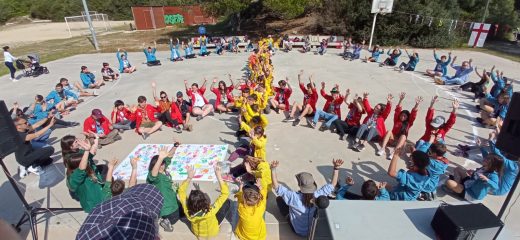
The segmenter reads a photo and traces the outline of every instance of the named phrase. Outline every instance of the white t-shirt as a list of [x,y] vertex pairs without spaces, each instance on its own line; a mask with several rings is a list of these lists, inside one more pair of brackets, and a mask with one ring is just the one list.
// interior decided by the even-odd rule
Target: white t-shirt
[[195,100],[194,106],[197,107],[203,107],[205,104],[203,97],[199,94],[194,92]]
[[16,58],[9,53],[11,52],[4,51],[4,62],[12,62],[17,59],[18,58]]

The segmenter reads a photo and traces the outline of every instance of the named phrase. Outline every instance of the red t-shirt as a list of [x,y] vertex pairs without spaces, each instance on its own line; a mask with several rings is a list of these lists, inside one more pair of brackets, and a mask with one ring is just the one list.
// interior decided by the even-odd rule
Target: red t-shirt
[[349,126],[360,126],[360,123],[362,116],[365,112],[364,110],[360,111],[358,109],[354,103],[350,103],[348,107],[349,111],[346,116],[345,121]]

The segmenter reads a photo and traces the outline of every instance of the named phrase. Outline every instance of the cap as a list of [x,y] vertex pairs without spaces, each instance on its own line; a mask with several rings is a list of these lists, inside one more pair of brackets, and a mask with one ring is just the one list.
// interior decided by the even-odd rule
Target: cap
[[84,70],[88,68],[85,66],[81,66],[81,70]]
[[336,87],[332,88],[331,93],[339,93],[338,89],[339,88]]
[[99,109],[93,109],[91,114],[96,117],[103,117],[102,111]]
[[435,128],[437,128],[441,126],[441,125],[445,123],[445,118],[442,116],[437,116],[432,120],[430,125]]
[[296,175],[296,178],[298,182],[298,186],[300,187],[300,192],[305,193],[313,193],[317,190],[317,186],[313,178],[312,174],[305,172],[301,172]]
[[179,90],[176,94],[177,97],[183,97],[183,93],[180,91]]
[[153,240],[157,239],[158,231],[156,222],[163,204],[163,197],[157,188],[149,184],[140,184],[128,189],[120,195],[104,202],[93,209],[84,222],[77,234],[76,239],[82,240],[91,239],[140,239]]

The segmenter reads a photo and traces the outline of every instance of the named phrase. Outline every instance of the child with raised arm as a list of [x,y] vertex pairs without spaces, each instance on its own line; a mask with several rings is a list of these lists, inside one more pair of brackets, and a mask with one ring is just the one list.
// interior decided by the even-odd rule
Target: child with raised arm
[[371,51],[371,56],[367,58],[366,58],[362,61],[366,63],[369,62],[375,62],[377,63],[381,54],[384,54],[384,49],[380,49],[379,45],[375,45],[372,50],[368,50],[370,53]]
[[392,189],[390,192],[390,200],[397,200],[412,201],[417,200],[423,190],[429,179],[427,168],[430,163],[430,159],[426,153],[419,151],[414,151],[411,155],[412,166],[407,170],[401,169],[397,171],[397,162],[400,158],[402,148],[397,148],[394,152],[392,159],[388,168],[388,175],[398,181],[398,185],[392,188],[387,184],[387,189]]
[[355,135],[361,124],[360,122],[363,114],[365,114],[365,111],[363,107],[363,99],[356,94],[354,98],[351,103],[348,103],[348,98],[349,94],[346,94],[344,102],[347,104],[349,110],[344,121],[339,118],[335,120],[333,124],[337,134],[341,137],[338,138],[343,141],[346,134],[351,135]]
[[171,160],[176,150],[180,143],[176,142],[170,150],[165,146],[160,147],[158,155],[152,157],[148,168],[149,172],[147,177],[146,182],[155,186],[160,191],[163,198],[163,205],[160,212],[161,219],[159,224],[165,231],[170,232],[174,231],[172,225],[176,223],[180,219],[182,210],[179,207],[176,190],[172,188],[173,183],[171,176],[167,171],[168,166],[171,164]]
[[180,46],[180,42],[178,38],[176,40],[176,44],[173,43],[173,39],[171,37],[170,40],[169,45],[171,53],[170,56],[170,60],[174,62],[177,61],[183,61],[183,58],[182,58],[179,50]]
[[386,182],[377,183],[372,180],[368,180],[363,183],[361,189],[361,196],[355,194],[349,193],[347,194],[349,188],[355,184],[354,180],[350,176],[345,179],[346,184],[341,186],[336,193],[336,200],[347,200],[345,199],[354,200],[376,200],[383,201],[390,200],[389,192],[385,188],[387,184]]
[[276,94],[274,98],[271,98],[270,103],[272,108],[273,108],[276,113],[279,113],[279,110],[285,111],[289,111],[290,107],[289,103],[289,99],[292,93],[292,87],[290,86],[288,77],[286,77],[286,80],[280,80],[278,83],[278,87],[274,87],[273,90]]
[[[304,73],[302,69],[298,75],[299,86],[304,96],[302,104],[299,104],[295,101],[293,104],[290,115],[283,122],[294,122],[292,126],[297,126],[303,117],[311,117],[315,114],[316,110],[316,105],[318,98],[318,94],[315,85],[313,81],[313,74],[309,78],[309,82],[305,87],[301,80],[301,75]],[[295,115],[298,110],[299,114],[295,119]]]
[[450,57],[448,58],[444,55],[439,58],[436,52],[435,48],[433,51],[435,62],[436,60],[436,65],[434,69],[430,69],[426,70],[426,75],[430,76],[431,77],[442,77],[446,76],[448,71],[447,67],[448,67],[451,61],[451,52],[449,52],[448,56]]
[[156,55],[155,57],[156,49],[156,41],[154,41],[154,46],[153,48],[149,46],[147,47],[149,48],[145,48],[145,43],[142,44],[142,48],[145,55],[146,56],[147,66],[157,66],[161,65],[160,60],[157,60]]
[[212,114],[214,110],[213,105],[209,104],[208,100],[204,96],[205,90],[206,92],[206,87],[207,79],[205,79],[201,87],[196,83],[193,83],[189,89],[188,86],[187,80],[184,80],[186,90],[186,94],[190,97],[192,106],[192,113],[196,118],[197,122],[201,120],[209,114]]
[[380,67],[386,66],[390,66],[392,67],[397,65],[400,55],[401,57],[402,51],[398,48],[391,50],[393,48],[390,48],[387,53],[389,56],[384,62],[380,63]]
[[[113,158],[108,164],[107,169],[107,173],[103,190],[107,198],[114,197],[120,195],[125,189],[125,183],[122,179],[117,179],[113,181],[113,171],[116,166],[120,163],[117,158]],[[129,181],[128,188],[135,186],[137,182],[137,164],[139,160],[139,157],[135,157],[130,160],[132,169],[131,174]]]
[[166,92],[160,90],[159,97],[157,97],[156,83],[154,80],[152,83],[152,90],[155,103],[159,111],[158,115],[158,119],[164,124],[173,128],[176,133],[182,133],[182,121],[179,121],[179,117],[178,114],[174,115],[174,111],[171,110],[176,110],[169,98]]
[[[412,109],[411,112],[407,110],[402,110],[401,104],[407,94],[403,92],[399,96],[399,101],[396,107],[394,117],[394,125],[391,131],[386,132],[382,143],[380,148],[377,152],[376,155],[380,156],[384,154],[386,150],[387,145],[391,141],[395,143],[395,148],[401,148],[406,142],[409,131],[413,124],[416,118],[418,110],[419,105],[423,99],[422,97],[417,97],[415,100],[415,105]],[[390,160],[392,156],[391,150],[386,159]]]
[[136,120],[136,132],[142,136],[144,141],[153,133],[160,129],[162,125],[162,122],[158,120],[155,116],[159,111],[158,107],[154,107],[149,104],[147,104],[147,100],[145,96],[139,96],[137,100],[139,105],[131,110],[133,112]]
[[183,181],[179,187],[178,196],[186,217],[191,224],[191,230],[197,238],[208,238],[216,236],[219,233],[220,225],[228,213],[230,208],[230,200],[228,199],[229,191],[228,186],[222,178],[220,165],[216,164],[214,169],[216,177],[220,187],[220,194],[213,204],[207,194],[198,189],[192,190],[188,197],[187,192],[188,188],[195,175],[195,169],[190,166],[186,167],[188,175],[187,179]]
[[334,189],[338,182],[339,174],[339,169],[344,162],[342,159],[333,159],[332,163],[333,167],[333,171],[331,183],[325,185],[318,189],[313,177],[312,174],[305,172],[297,173],[296,178],[299,187],[299,191],[295,192],[279,184],[277,177],[277,168],[279,164],[278,160],[271,163],[272,185],[277,195],[276,201],[281,214],[288,219],[290,227],[299,237],[305,237],[308,235],[311,224],[312,217],[317,208],[313,205],[317,198],[321,196],[327,196],[333,193]]
[[422,191],[425,194],[430,196],[424,196],[424,199],[434,199],[433,193],[437,191],[436,190],[438,186],[440,180],[440,176],[445,174],[448,167],[449,161],[445,156],[447,150],[446,146],[442,143],[433,143],[435,140],[435,135],[431,135],[430,140],[420,145],[416,150],[427,153],[430,159],[430,163],[427,169],[429,177]]
[[128,106],[125,106],[124,102],[121,100],[116,100],[114,103],[114,107],[112,112],[111,115],[111,122],[114,130],[115,129],[116,129],[121,133],[126,130],[130,130],[135,128],[136,125],[135,120],[135,116],[133,112],[131,112]]
[[412,54],[410,54],[405,48],[405,51],[409,59],[408,63],[402,62],[398,68],[397,66],[394,70],[398,70],[401,74],[404,71],[414,71],[417,64],[418,64],[419,60],[419,54],[414,50]]
[[386,106],[381,103],[377,104],[374,108],[371,107],[368,98],[369,93],[364,92],[363,105],[367,115],[364,120],[362,125],[358,129],[352,149],[359,151],[364,150],[366,142],[371,140],[376,137],[380,137],[385,135],[386,131],[385,121],[390,113],[391,109],[391,102],[393,98],[392,94],[388,94],[387,98],[387,102]]
[[126,51],[127,50],[123,50],[122,49],[123,53],[121,53],[121,49],[118,48],[117,53],[116,51],[116,56],[118,60],[119,64],[119,72],[122,73],[132,73],[136,71],[136,67],[131,65],[130,61],[128,59],[128,55]]
[[435,79],[435,83],[439,84],[440,85],[461,85],[465,83],[469,80],[469,76],[473,71],[472,63],[472,59],[469,59],[469,61],[465,61],[460,65],[455,65],[455,64],[457,57],[456,55],[450,65],[453,69],[457,70],[456,71],[455,75],[451,77],[447,76],[440,77],[436,76]]
[[435,135],[435,139],[434,143],[437,142],[444,142],[444,138],[448,131],[452,128],[456,121],[456,112],[459,106],[459,103],[457,99],[453,100],[452,105],[453,110],[450,114],[448,121],[447,122],[443,116],[438,116],[434,117],[435,112],[434,105],[438,100],[438,96],[434,96],[431,101],[430,107],[428,109],[425,119],[426,128],[424,133],[420,140],[417,142],[416,147],[423,143],[429,141],[431,135]]
[[214,87],[217,82],[217,78],[213,79],[213,82],[210,88],[211,90],[216,96],[215,104],[214,109],[218,110],[220,114],[221,113],[224,112],[228,113],[231,112],[234,105],[234,98],[232,94],[232,93],[234,89],[234,83],[232,79],[230,74],[228,74],[229,78],[231,84],[228,87],[224,81],[219,81],[218,83],[218,87]]
[[[341,106],[346,96],[341,95],[339,91],[339,86],[336,84],[334,88],[330,91],[330,95],[326,94],[325,89],[325,82],[321,82],[321,87],[320,94],[327,100],[322,110],[317,110],[312,120],[308,118],[307,122],[311,128],[315,128],[317,123],[321,117],[325,122],[321,125],[320,130],[323,131],[331,127],[332,124],[336,119],[341,118]],[[346,94],[349,94],[349,90],[347,88]]]
[[238,238],[242,240],[249,240],[266,239],[267,232],[264,217],[267,201],[267,194],[271,187],[265,186],[260,179],[257,179],[256,184],[246,184],[245,186],[241,180],[239,190],[235,195],[238,203],[238,217],[239,217],[237,225],[235,229],[235,233]]

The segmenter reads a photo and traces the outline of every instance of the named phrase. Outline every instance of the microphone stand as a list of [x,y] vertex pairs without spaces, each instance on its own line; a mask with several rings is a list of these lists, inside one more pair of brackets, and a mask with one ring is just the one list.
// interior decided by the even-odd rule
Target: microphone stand
[[314,213],[313,219],[308,237],[307,239],[310,240],[314,240],[315,235],[316,231],[317,223],[318,223],[319,215],[320,210],[326,209],[328,207],[329,203],[329,199],[325,196],[321,196],[316,199],[313,204],[315,205],[316,209]]

